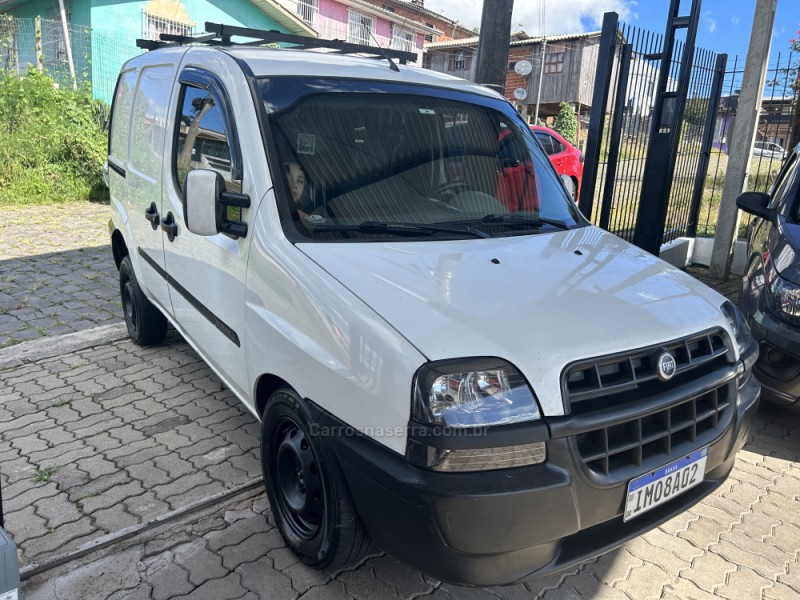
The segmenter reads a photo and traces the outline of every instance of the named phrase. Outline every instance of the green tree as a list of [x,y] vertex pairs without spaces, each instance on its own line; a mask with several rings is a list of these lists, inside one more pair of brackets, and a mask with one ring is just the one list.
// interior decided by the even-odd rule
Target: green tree
[[553,129],[563,136],[564,138],[572,144],[576,144],[577,119],[572,106],[566,102],[561,102],[558,117]]
[[[791,80],[790,86],[794,92],[794,99],[795,105],[790,137],[790,148],[792,148],[800,142],[800,60],[789,69],[789,76]],[[789,40],[792,53],[796,56],[800,51],[800,38],[792,38]],[[800,29],[798,29],[796,34],[800,35]]]

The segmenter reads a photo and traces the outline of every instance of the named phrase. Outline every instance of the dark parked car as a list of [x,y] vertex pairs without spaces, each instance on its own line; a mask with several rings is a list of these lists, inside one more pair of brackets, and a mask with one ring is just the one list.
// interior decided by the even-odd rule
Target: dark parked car
[[799,410],[800,384],[800,193],[800,144],[784,165],[770,193],[746,192],[736,200],[739,208],[755,216],[750,225],[748,233],[748,265],[744,279],[740,303],[742,311],[760,345],[760,354],[754,370],[762,385],[762,398]]

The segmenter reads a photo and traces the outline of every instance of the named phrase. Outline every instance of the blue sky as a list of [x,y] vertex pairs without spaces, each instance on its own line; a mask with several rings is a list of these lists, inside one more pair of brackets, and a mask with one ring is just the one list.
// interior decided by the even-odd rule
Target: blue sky
[[[539,17],[541,2],[545,1],[545,17],[544,30],[547,34],[570,33],[600,29],[603,13],[609,10],[617,11],[623,20],[631,24],[663,34],[669,6],[669,0],[515,0],[513,26],[535,36],[541,33],[541,25]],[[737,52],[742,58],[746,55],[753,21],[755,0],[703,0],[701,23],[697,43],[700,47],[720,53],[727,52],[731,60]],[[770,63],[774,62],[778,51],[786,53],[789,47],[788,38],[797,37],[796,31],[800,28],[800,0],[778,0]],[[482,0],[426,0],[425,7],[438,11],[470,28],[480,25]],[[682,13],[689,14],[691,0],[682,0]]]

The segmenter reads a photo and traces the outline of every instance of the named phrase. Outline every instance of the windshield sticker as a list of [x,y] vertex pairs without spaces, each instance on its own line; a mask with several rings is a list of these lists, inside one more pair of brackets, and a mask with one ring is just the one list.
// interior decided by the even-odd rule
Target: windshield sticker
[[326,222],[327,220],[326,218],[320,215],[312,214],[312,215],[307,216],[306,221],[311,224],[322,224]]
[[420,108],[419,111],[421,114],[430,115],[434,115],[436,114],[435,110],[431,109],[424,108]]
[[316,136],[312,134],[304,134],[300,133],[302,134],[298,134],[297,147],[297,154],[315,155],[315,148]]

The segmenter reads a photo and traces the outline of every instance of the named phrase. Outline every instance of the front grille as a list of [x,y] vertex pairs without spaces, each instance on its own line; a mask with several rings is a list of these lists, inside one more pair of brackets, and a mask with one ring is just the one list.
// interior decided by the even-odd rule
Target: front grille
[[[574,436],[579,455],[589,472],[608,481],[621,480],[664,464],[716,439],[729,425],[737,392],[731,354],[726,343],[727,334],[720,328],[665,344],[576,363],[564,370],[562,385],[570,416],[580,421],[601,423]],[[666,349],[674,356],[677,368],[674,377],[663,382],[657,375],[657,357]],[[665,398],[675,397],[675,401],[665,404]]]
[[724,418],[731,402],[730,394],[735,394],[735,387],[727,383],[715,389],[652,414],[593,430],[575,437],[582,460],[591,471],[607,476],[632,467],[641,467],[650,463],[652,458],[659,457],[658,464],[669,462],[669,457],[683,455],[698,446],[711,442],[727,425],[728,419]]
[[[571,414],[582,414],[662,393],[707,373],[728,365],[728,349],[725,343],[725,333],[721,330],[715,330],[681,340],[624,354],[605,357],[573,364],[567,370],[563,378],[564,393]],[[659,381],[657,374],[656,357],[666,348],[675,358],[677,368],[674,377],[667,382]]]

